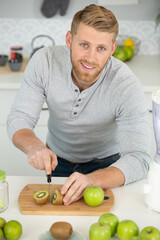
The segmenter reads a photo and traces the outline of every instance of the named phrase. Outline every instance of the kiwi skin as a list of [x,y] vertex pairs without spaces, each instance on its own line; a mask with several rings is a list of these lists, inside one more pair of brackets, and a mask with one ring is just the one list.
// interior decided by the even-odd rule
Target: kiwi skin
[[52,204],[57,205],[62,205],[63,203],[63,198],[64,196],[59,189],[55,189],[55,190],[52,197],[52,202],[51,200]]
[[36,203],[36,204],[41,205],[42,205],[48,202],[49,196],[49,192],[46,190],[40,190],[36,192],[35,192],[33,196],[34,200]]
[[55,222],[55,224],[54,222],[50,228],[50,231],[51,235],[57,239],[64,239],[64,240],[69,238],[72,235],[73,229],[71,224],[67,222]]

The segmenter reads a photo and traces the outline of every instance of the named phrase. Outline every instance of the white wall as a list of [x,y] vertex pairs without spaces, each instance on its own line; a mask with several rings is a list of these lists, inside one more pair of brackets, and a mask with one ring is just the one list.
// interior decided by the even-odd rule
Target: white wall
[[[160,0],[139,0],[139,4],[137,5],[119,6],[105,6],[116,14],[118,20],[135,20],[150,21],[154,21],[156,16],[157,15],[160,8]],[[45,18],[42,14],[40,9],[42,4],[44,0],[0,0],[0,18]],[[64,18],[71,19],[76,11],[77,11],[92,3],[93,3],[97,4],[97,0],[70,0],[66,16],[62,17],[58,14],[53,18]],[[128,0],[129,3],[130,0]]]

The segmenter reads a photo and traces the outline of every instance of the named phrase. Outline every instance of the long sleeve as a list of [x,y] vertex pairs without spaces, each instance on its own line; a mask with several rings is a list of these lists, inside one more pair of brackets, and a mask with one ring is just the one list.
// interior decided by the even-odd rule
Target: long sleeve
[[125,185],[138,180],[144,177],[147,172],[149,168],[150,158],[151,132],[151,127],[149,123],[149,119],[148,112],[146,108],[145,103],[144,96],[141,84],[137,81],[134,81],[135,77],[134,77],[127,80],[127,84],[122,81],[120,85],[115,89],[117,90],[113,93],[112,102],[112,108],[116,116],[116,120],[118,125],[118,133],[120,152],[121,157],[116,163],[112,165],[120,169],[124,173],[125,177]]

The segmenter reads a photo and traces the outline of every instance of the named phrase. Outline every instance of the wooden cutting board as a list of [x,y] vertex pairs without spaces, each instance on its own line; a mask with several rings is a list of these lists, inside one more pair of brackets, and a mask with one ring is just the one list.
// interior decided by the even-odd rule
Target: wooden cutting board
[[[114,204],[114,197],[113,192],[109,189],[108,189],[104,191],[104,195],[109,197],[109,199],[103,201],[103,203],[99,206],[95,207],[91,207],[86,204],[83,198],[67,206],[63,205],[54,205],[49,202],[43,205],[38,205],[34,202],[33,195],[36,191],[43,190],[49,190],[49,185],[47,184],[27,184],[20,193],[19,195],[18,202],[19,208],[22,214],[31,215],[69,215],[90,216],[99,216],[104,213],[109,212],[110,212]],[[59,189],[63,186],[62,185],[58,185],[54,184],[55,185],[51,185],[51,195],[53,195],[54,189]]]

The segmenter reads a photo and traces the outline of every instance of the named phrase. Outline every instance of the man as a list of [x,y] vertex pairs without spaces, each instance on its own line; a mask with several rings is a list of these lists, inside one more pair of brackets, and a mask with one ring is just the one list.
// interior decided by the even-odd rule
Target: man
[[[66,176],[68,177],[61,190],[64,195],[64,204],[68,205],[82,197],[84,189],[88,186],[94,185],[98,185],[103,188],[121,186],[138,180],[144,177],[148,170],[150,158],[149,154],[150,144],[150,139],[149,126],[142,88],[138,80],[127,66],[127,65],[112,57],[117,45],[118,23],[113,13],[103,7],[92,4],[75,14],[70,31],[66,34],[66,46],[56,46],[43,48],[35,53],[25,71],[22,84],[8,118],[8,131],[9,135],[16,147],[17,147],[27,154],[29,163],[35,168],[42,170],[46,170],[47,175],[51,173],[55,176]],[[46,146],[36,137],[33,131],[38,119],[44,100],[48,105],[49,111],[48,132]]]

